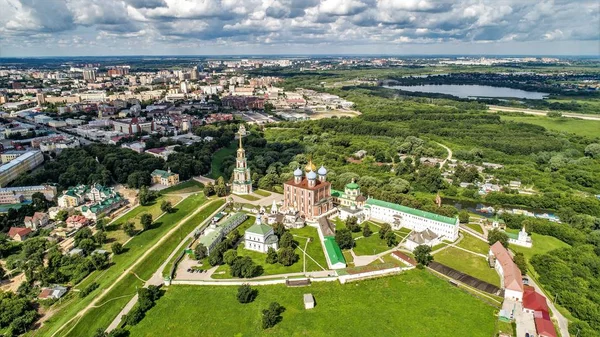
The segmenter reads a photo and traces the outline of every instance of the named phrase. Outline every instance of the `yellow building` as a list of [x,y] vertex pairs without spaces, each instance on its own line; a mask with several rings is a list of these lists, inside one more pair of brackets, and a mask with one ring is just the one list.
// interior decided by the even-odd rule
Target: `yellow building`
[[167,186],[171,186],[175,185],[179,183],[179,175],[175,173],[172,173],[169,169],[168,171],[160,170],[154,170],[151,175],[153,184],[159,184]]
[[7,163],[0,166],[0,188],[5,186],[22,174],[32,170],[44,162],[44,157],[41,151],[28,151],[16,158]]

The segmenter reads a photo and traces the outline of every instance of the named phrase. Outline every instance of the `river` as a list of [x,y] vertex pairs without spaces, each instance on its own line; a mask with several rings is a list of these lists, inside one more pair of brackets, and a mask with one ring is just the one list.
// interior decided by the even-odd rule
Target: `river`
[[446,84],[439,85],[427,84],[426,85],[406,86],[386,86],[387,88],[413,92],[436,93],[451,95],[461,98],[511,98],[534,99],[543,99],[548,96],[548,93],[527,91],[505,87],[497,87],[481,85],[468,85]]

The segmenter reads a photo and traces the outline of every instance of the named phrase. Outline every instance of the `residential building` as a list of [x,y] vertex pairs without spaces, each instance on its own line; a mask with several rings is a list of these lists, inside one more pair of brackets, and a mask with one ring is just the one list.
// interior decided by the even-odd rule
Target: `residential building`
[[79,229],[90,224],[90,220],[84,216],[82,215],[72,215],[67,218],[65,222],[68,228],[72,228]]
[[[216,246],[221,240],[225,236],[232,231],[247,219],[247,215],[242,212],[238,212],[224,219],[221,217],[215,217],[209,226],[204,231],[197,241],[202,244],[207,248],[207,254],[209,255]],[[221,223],[218,221],[221,220]]]
[[79,207],[80,210],[85,218],[95,220],[99,214],[107,214],[125,204],[126,200],[111,187],[106,187],[99,184],[95,184],[93,185],[80,185],[67,189],[58,199],[58,206],[62,208],[72,208]]
[[500,276],[501,282],[501,286],[505,291],[505,298],[518,301],[522,301],[524,290],[522,280],[522,275],[520,270],[514,262],[507,249],[498,241],[490,247],[490,250],[488,256],[488,260],[491,266],[493,266]]
[[261,217],[257,215],[255,224],[254,224],[245,231],[244,236],[244,248],[246,249],[263,253],[267,253],[269,248],[278,249],[278,237],[276,236],[272,227],[261,222]]
[[22,155],[28,151],[24,150],[10,150],[0,154],[0,160],[2,164],[6,164]]
[[308,221],[316,221],[321,217],[330,214],[335,210],[333,206],[333,199],[331,193],[331,184],[326,180],[327,171],[323,166],[315,173],[316,167],[310,160],[305,169],[305,174],[303,177],[303,171],[298,167],[294,172],[294,178],[284,183],[284,201],[283,208],[284,212],[290,211],[297,212]]
[[33,194],[38,193],[43,193],[47,200],[53,200],[57,192],[56,187],[48,185],[40,185],[38,186],[28,186],[14,187],[0,188],[0,204],[11,204],[20,203],[26,201],[31,201]]
[[41,151],[36,150],[34,151],[29,151],[23,154],[17,158],[7,163],[0,166],[0,187],[4,187],[15,179],[22,174],[28,172],[32,170],[44,162],[44,157]]
[[432,247],[442,242],[441,241],[438,235],[434,232],[428,228],[420,232],[412,231],[406,240],[405,239],[404,245],[408,250],[413,251],[417,247],[421,245],[426,245]]
[[179,183],[179,175],[170,171],[170,168],[168,171],[160,170],[156,169],[158,170],[154,170],[151,174],[153,184],[160,184],[166,186],[171,186],[175,185]]
[[35,231],[39,228],[47,225],[49,221],[49,216],[47,213],[41,212],[35,212],[33,216],[26,216],[24,219],[24,223],[26,228],[30,228]]
[[21,242],[27,239],[27,237],[34,231],[30,228],[16,227],[12,227],[9,229],[8,236],[13,240]]
[[94,82],[96,79],[96,73],[95,69],[91,68],[87,68],[83,70],[83,79],[86,81],[90,82]]
[[512,244],[529,248],[533,247],[532,246],[532,240],[531,238],[525,230],[525,229],[524,225],[522,229],[518,234],[506,232],[508,236],[509,240],[509,244]]
[[237,151],[236,164],[233,174],[232,192],[238,195],[242,195],[251,194],[253,191],[251,175],[249,167],[247,166],[247,162],[245,154],[245,151],[242,146],[242,137],[240,133],[239,140],[239,147]]
[[67,288],[63,286],[58,285],[54,285],[52,286],[43,288],[38,296],[39,299],[60,299],[67,292]]
[[80,146],[80,142],[78,138],[73,137],[70,137],[57,140],[49,140],[43,141],[39,143],[39,147],[42,152],[49,153],[47,152],[59,153],[63,150],[69,148],[76,148]]

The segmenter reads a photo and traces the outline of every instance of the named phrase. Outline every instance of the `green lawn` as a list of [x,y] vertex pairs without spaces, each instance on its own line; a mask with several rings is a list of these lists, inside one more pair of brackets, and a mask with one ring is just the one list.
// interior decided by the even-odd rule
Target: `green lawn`
[[[211,172],[209,175],[210,178],[216,179],[219,177],[224,175],[223,170],[222,163],[225,158],[229,156],[234,156],[236,151],[236,143],[232,142],[228,147],[222,148],[214,153],[212,158],[211,165]],[[228,177],[223,177],[226,178]]]
[[82,289],[94,282],[98,283],[99,287],[82,300],[77,296],[67,301],[56,304],[57,312],[48,320],[44,324],[40,329],[33,331],[31,335],[41,336],[50,335],[87,305],[96,297],[100,295],[104,289],[113,283],[122,273],[126,269],[138,259],[145,251],[149,247],[159,240],[175,223],[177,223],[189,214],[190,210],[194,209],[203,203],[206,199],[203,194],[198,194],[189,197],[182,201],[176,208],[176,212],[167,214],[159,219],[156,227],[150,230],[141,232],[125,245],[126,251],[119,255],[113,256],[111,267],[105,270],[93,272],[75,288]]
[[[570,245],[554,237],[545,235],[541,235],[536,233],[532,233],[531,236],[533,243],[532,248],[528,248],[512,244],[509,245],[509,248],[515,252],[522,252],[529,261],[533,255],[539,254],[543,254],[547,252],[555,249],[564,248],[570,247]],[[508,232],[518,233],[518,230],[507,229]]]
[[451,247],[450,247],[434,255],[434,261],[438,262],[452,268],[484,281],[497,286],[500,286],[500,280],[498,275],[494,269],[489,267],[485,258]]
[[183,193],[189,193],[198,192],[202,190],[203,188],[203,184],[193,179],[186,181],[174,186],[169,187],[160,191],[162,194]]
[[256,201],[262,199],[253,195],[236,195],[236,196],[244,199],[250,201]]
[[[361,336],[491,336],[495,330],[494,308],[423,270],[413,270],[400,275],[340,285],[336,282],[314,282],[310,287],[290,288],[281,285],[257,287],[259,293],[255,301],[248,304],[239,304],[236,299],[237,287],[219,286],[170,286],[163,296],[140,323],[130,329],[131,337],[146,336],[245,336]],[[286,308],[281,322],[269,330],[261,330],[261,310],[275,300]],[[304,310],[302,298],[304,293],[311,293],[315,297],[316,307],[311,310]]]
[[[250,256],[254,262],[262,266],[265,271],[259,276],[264,276],[291,273],[303,272],[304,268],[304,255],[300,249],[296,248],[295,252],[299,255],[298,261],[290,266],[284,266],[278,263],[274,264],[268,264],[265,262],[266,258],[266,254],[245,249],[241,243],[237,248],[238,256]],[[304,249],[307,238],[311,238],[311,242],[308,245],[306,250],[308,254],[322,266],[327,270],[327,263],[321,246],[316,228],[307,226],[301,229],[291,229],[290,231],[294,236],[294,240],[298,242],[300,248]],[[222,279],[231,278],[229,265],[221,265],[212,277],[216,279]],[[313,261],[307,257],[306,267],[306,271],[317,271],[324,270]],[[240,234],[245,233],[240,228]]]
[[466,224],[466,226],[481,234],[483,234],[483,230],[481,226],[482,225],[477,224],[473,224],[469,223],[470,224]]
[[[145,280],[149,279],[162,263],[167,259],[170,254],[187,234],[191,232],[202,220],[208,217],[222,205],[224,201],[220,199],[209,203],[206,208],[184,223],[161,244],[161,246],[153,251],[136,266],[131,274],[129,274],[110,291],[102,295],[101,306],[94,308],[86,313],[77,323],[74,327],[70,327],[65,330],[70,332],[65,336],[88,336],[98,328],[106,328],[122,308],[131,298],[136,293],[136,287],[143,284],[134,274]],[[143,245],[144,250],[152,245]],[[200,207],[197,202],[193,209]],[[122,273],[122,269],[118,269],[117,272]],[[95,293],[96,297],[101,293]]]
[[[391,249],[391,248],[387,246],[386,241],[382,239],[380,239],[379,234],[374,234],[369,237],[363,237],[355,240],[355,246],[353,250],[356,255],[375,255]],[[371,225],[371,230],[376,231],[378,227]],[[362,231],[360,234],[362,235]]]
[[263,190],[262,190],[258,189],[260,190],[255,190],[254,193],[261,196],[266,197],[270,196],[271,194],[270,192]]
[[469,234],[462,232],[463,237],[457,246],[474,252],[482,254],[487,255],[489,251],[489,244],[485,241],[480,240]]
[[590,137],[600,137],[598,130],[600,130],[600,121],[579,119],[563,117],[564,118],[551,118],[543,116],[501,116],[501,120],[519,122],[533,124],[542,126],[547,129],[550,130],[562,132],[567,132]]

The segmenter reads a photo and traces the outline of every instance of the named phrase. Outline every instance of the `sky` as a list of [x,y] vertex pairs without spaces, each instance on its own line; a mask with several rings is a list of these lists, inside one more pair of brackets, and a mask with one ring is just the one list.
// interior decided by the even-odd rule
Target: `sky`
[[375,54],[398,55],[424,54],[555,55],[587,55],[600,56],[600,0],[313,0],[0,0],[0,57],[27,56],[179,55],[322,54]]

